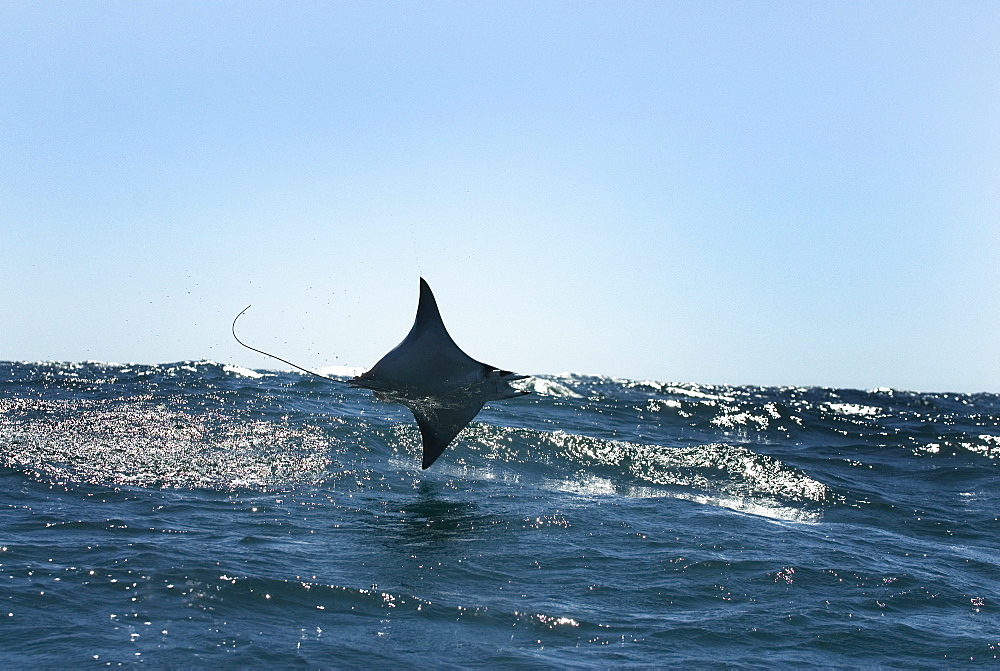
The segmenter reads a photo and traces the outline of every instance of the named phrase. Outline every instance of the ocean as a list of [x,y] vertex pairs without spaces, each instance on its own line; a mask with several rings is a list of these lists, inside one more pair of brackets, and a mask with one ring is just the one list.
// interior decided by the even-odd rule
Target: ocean
[[193,667],[592,668],[645,667],[784,668],[795,666],[933,668],[997,665],[1000,639],[1000,395],[820,388],[716,386],[565,374],[534,377],[520,382],[530,395],[489,405],[429,470],[420,470],[420,434],[405,407],[378,401],[369,393],[295,372],[259,371],[205,360],[153,365],[98,363],[0,363],[0,667]]

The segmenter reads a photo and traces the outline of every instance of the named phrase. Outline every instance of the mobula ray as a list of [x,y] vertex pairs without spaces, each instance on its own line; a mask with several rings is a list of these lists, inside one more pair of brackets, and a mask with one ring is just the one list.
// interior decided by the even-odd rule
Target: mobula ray
[[419,303],[413,326],[402,342],[385,355],[368,371],[345,382],[315,373],[286,360],[245,344],[235,334],[235,323],[246,309],[233,321],[233,335],[241,345],[306,372],[336,382],[371,390],[379,400],[403,404],[413,413],[421,433],[423,446],[422,469],[430,467],[463,428],[476,416],[487,402],[512,398],[529,393],[511,386],[509,382],[527,377],[476,361],[461,350],[447,332],[431,289],[425,280],[421,277]]

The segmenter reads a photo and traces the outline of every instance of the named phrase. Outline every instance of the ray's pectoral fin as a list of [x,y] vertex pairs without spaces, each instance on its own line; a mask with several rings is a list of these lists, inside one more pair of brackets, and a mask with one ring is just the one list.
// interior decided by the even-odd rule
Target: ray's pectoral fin
[[426,469],[432,465],[444,451],[455,437],[462,431],[481,410],[485,402],[478,402],[458,407],[450,407],[432,406],[417,404],[407,404],[416,419],[422,437],[423,449],[422,468]]

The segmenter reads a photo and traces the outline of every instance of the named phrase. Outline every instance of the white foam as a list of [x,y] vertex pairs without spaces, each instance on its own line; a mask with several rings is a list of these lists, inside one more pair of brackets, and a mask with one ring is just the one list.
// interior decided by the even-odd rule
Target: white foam
[[554,381],[535,377],[531,377],[522,384],[523,388],[532,391],[541,395],[553,396],[567,398],[583,398],[582,395],[574,391],[569,387]]
[[354,366],[324,366],[312,369],[314,372],[331,377],[346,377],[350,378],[359,376],[368,370],[368,367]]
[[554,480],[546,482],[546,486],[554,491],[589,497],[620,496],[645,499],[670,498],[684,500],[775,520],[805,523],[820,523],[823,517],[822,511],[785,505],[773,500],[748,496],[672,491],[653,487],[633,486],[620,487],[610,480],[594,476],[586,476],[575,479]]
[[663,389],[664,392],[709,400],[732,402],[734,402],[735,398],[728,396],[712,394],[707,393],[694,390],[690,390],[675,386],[669,386]]
[[824,406],[835,412],[846,415],[875,416],[879,415],[880,411],[875,407],[856,404],[844,403],[825,403]]
[[729,413],[712,419],[711,423],[719,427],[733,429],[737,426],[746,426],[752,423],[757,425],[757,430],[763,430],[767,428],[770,422],[768,417],[755,415],[747,412]]
[[223,371],[227,373],[255,379],[264,377],[264,374],[244,367],[232,364],[224,364],[222,367]]

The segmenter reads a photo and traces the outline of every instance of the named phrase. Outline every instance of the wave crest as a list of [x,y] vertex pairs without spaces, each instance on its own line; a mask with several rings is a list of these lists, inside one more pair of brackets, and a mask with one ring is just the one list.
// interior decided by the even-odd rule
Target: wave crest
[[819,521],[825,506],[838,500],[837,495],[826,485],[777,459],[742,446],[714,443],[702,445],[675,447],[605,439],[561,431],[545,433],[527,429],[502,429],[482,424],[473,430],[471,443],[489,458],[502,462],[528,464],[534,462],[545,466],[544,475],[556,489],[583,494],[681,498],[775,518],[800,521]]

